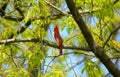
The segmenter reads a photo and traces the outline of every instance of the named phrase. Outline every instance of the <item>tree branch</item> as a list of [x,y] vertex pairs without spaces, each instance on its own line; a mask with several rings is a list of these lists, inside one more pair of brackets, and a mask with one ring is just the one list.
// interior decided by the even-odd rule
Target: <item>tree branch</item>
[[14,18],[10,16],[4,16],[2,17],[8,20],[19,21],[21,21],[25,18],[21,17],[17,17],[15,18],[14,16]]
[[14,8],[18,11],[20,15],[24,18],[24,15],[22,9],[21,11],[21,7],[20,9],[19,6],[17,4],[16,0],[14,1],[15,3]]
[[70,12],[71,12],[74,19],[78,25],[81,31],[89,46],[92,50],[92,51],[96,56],[97,57],[98,57],[103,64],[104,64],[111,74],[115,77],[120,77],[120,71],[113,63],[110,59],[105,53],[105,50],[101,47],[97,45],[92,36],[92,35],[89,30],[87,26],[83,20],[81,15],[79,13],[75,6],[74,2],[72,1],[74,0],[66,0],[66,2],[68,6],[69,10],[70,8]]
[[115,4],[119,1],[120,1],[120,0],[116,0],[112,3]]
[[[59,50],[59,47],[56,43],[48,41],[49,40],[41,40],[38,38],[27,38],[23,39],[14,39],[2,40],[1,39],[0,44],[8,44],[18,42],[40,42],[40,41],[45,45],[47,45],[51,47],[58,48]],[[63,49],[73,49],[77,50],[90,51],[90,48],[88,47],[83,46],[83,47],[71,45],[63,45]]]
[[[17,34],[19,34],[25,31],[26,29],[27,28],[28,28],[32,21],[30,18],[25,24],[25,26],[23,26],[20,28],[21,29],[17,31]],[[10,34],[12,35],[7,39],[9,39],[13,38],[14,34]],[[33,21],[34,21],[34,20],[33,19]]]
[[9,0],[6,0],[5,2],[0,9],[0,15],[3,16],[5,15],[5,10],[9,2]]
[[95,45],[96,45],[96,44],[92,36],[92,35],[88,29],[87,25],[85,23],[82,18],[82,17],[77,10],[75,6],[75,5],[72,0],[66,0],[68,6],[70,10],[70,12],[71,12],[74,19],[78,25],[81,30],[81,31],[87,42],[91,49],[93,50]]

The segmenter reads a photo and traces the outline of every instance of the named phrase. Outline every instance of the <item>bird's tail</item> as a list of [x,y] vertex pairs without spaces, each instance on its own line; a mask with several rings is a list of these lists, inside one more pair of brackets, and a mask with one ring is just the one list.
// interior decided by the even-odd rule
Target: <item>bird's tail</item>
[[62,55],[62,45],[60,46],[60,50],[59,54]]

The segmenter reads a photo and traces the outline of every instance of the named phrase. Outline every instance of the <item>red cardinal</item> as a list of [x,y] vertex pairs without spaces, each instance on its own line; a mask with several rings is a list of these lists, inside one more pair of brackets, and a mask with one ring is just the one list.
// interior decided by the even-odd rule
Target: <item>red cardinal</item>
[[59,29],[57,24],[54,29],[54,37],[56,41],[59,45],[60,52],[59,53],[61,56],[62,54],[62,48],[63,40],[59,32]]

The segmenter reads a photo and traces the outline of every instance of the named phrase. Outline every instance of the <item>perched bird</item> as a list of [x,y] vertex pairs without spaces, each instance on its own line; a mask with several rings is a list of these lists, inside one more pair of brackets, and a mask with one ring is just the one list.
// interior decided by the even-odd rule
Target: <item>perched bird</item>
[[54,37],[56,41],[59,45],[60,52],[59,53],[61,56],[62,54],[62,48],[63,40],[59,32],[59,28],[57,24],[54,29]]

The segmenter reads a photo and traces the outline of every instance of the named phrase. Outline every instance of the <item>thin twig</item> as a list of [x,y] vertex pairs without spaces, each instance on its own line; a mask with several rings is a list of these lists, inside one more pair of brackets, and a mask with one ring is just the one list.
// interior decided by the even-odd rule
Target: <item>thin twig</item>
[[78,35],[81,34],[77,31],[75,34],[66,40],[64,41],[67,42],[74,38]]
[[[72,69],[75,75],[75,77],[77,77],[77,75],[73,67]],[[72,67],[72,61],[70,57],[70,63]]]
[[108,44],[106,45],[111,48],[117,52],[120,53],[120,50],[116,48],[115,47]]
[[65,16],[69,15],[67,12],[63,11],[55,6],[49,2],[45,0],[46,3],[50,6],[58,11],[64,15],[67,15]]
[[112,31],[105,42],[103,46],[104,49],[105,46],[108,42],[114,33],[115,33],[120,29],[120,25],[119,27]]
[[79,61],[74,65],[72,66],[68,69],[64,70],[64,72],[66,72],[74,68],[85,61],[86,60],[81,60],[83,61]]
[[[50,64],[60,55],[56,56],[49,62],[47,66],[50,66]],[[45,73],[46,74],[48,70],[48,67],[47,67]]]

